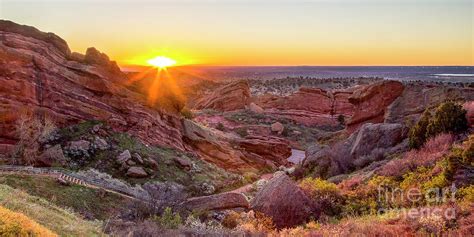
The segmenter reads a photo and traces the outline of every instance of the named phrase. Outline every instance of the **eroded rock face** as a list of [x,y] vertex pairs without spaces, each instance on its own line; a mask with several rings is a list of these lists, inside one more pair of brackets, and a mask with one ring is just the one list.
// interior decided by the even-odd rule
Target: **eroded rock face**
[[182,203],[181,206],[190,211],[202,211],[223,210],[235,208],[245,208],[245,209],[249,208],[249,204],[245,196],[239,193],[232,193],[224,193],[207,196],[197,197],[189,199]]
[[181,137],[180,118],[169,113],[148,107],[145,96],[130,91],[124,85],[127,79],[114,62],[110,61],[107,56],[93,48],[88,49],[84,57],[71,53],[65,41],[51,33],[44,33],[32,27],[19,25],[12,22],[0,20],[0,141],[5,144],[15,143],[16,137],[14,125],[23,110],[30,110],[39,116],[50,116],[61,126],[69,125],[86,120],[97,120],[106,121],[115,130],[129,133],[139,137],[147,143],[168,146],[183,150],[184,146]]
[[189,120],[184,120],[183,124],[184,130],[184,140],[200,153],[201,157],[205,160],[225,169],[237,171],[252,168],[260,169],[266,167],[276,167],[287,164],[287,159],[291,154],[291,149],[286,141],[277,137],[267,136],[249,136],[244,139],[215,131],[212,131],[197,124]]
[[354,110],[353,105],[347,100],[352,94],[351,90],[341,91],[327,91],[317,88],[300,88],[299,91],[291,95],[284,97],[267,94],[256,98],[256,103],[264,109],[266,113],[291,119],[297,122],[308,125],[334,125],[338,124],[337,117],[341,115],[348,117],[352,116]]
[[277,174],[259,191],[257,193],[254,199],[252,199],[250,206],[254,211],[257,211],[271,217],[277,228],[281,228],[290,227],[301,224],[313,217],[318,217],[319,215],[312,200],[285,174]]
[[402,94],[404,87],[402,83],[397,81],[380,81],[357,90],[349,98],[349,102],[353,104],[355,111],[349,122],[347,124],[347,130],[351,133],[355,131],[365,123],[380,123],[384,121],[385,112],[390,104]]
[[321,146],[317,145],[313,148],[308,149],[306,153],[306,158],[303,163],[303,168],[312,170],[314,175],[326,178],[341,174],[345,174],[355,169],[364,167],[375,161],[383,159],[392,154],[407,150],[406,133],[406,128],[400,124],[388,124],[382,123],[376,124],[368,123],[363,125],[347,139],[335,144],[332,146]]
[[474,101],[474,88],[462,88],[433,85],[418,85],[414,84],[406,87],[402,94],[387,108],[387,112],[385,116],[385,122],[390,123],[404,123],[411,125],[419,119],[426,108],[432,107],[448,100],[455,100]]
[[222,86],[213,91],[212,93],[201,98],[194,104],[193,108],[198,109],[212,109],[222,111],[230,111],[240,109],[244,109],[248,105],[250,96],[250,89],[249,85],[247,81],[237,81]]

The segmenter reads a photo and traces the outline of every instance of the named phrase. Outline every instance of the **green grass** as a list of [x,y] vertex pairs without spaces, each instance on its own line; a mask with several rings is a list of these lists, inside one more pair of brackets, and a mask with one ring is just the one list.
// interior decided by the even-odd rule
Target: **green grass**
[[77,212],[92,218],[102,220],[106,220],[112,217],[120,211],[126,204],[128,200],[118,194],[108,193],[101,195],[98,190],[77,185],[64,186],[59,184],[54,178],[46,176],[12,175],[0,175],[0,183],[23,191],[31,195],[43,198],[58,206],[66,208],[70,208]]
[[20,190],[14,189],[6,185],[0,184],[0,205],[13,211],[21,213],[27,216],[38,223],[53,231],[61,236],[105,236],[101,231],[102,223],[97,221],[93,222],[84,220],[74,213],[65,209],[59,207],[39,197],[32,196]]

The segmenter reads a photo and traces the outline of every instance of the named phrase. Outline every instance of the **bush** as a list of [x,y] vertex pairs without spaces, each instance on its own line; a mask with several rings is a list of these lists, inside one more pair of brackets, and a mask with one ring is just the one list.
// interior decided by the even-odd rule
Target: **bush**
[[468,127],[466,116],[467,111],[463,109],[461,105],[456,104],[452,102],[447,102],[440,105],[436,110],[434,115],[429,124],[427,128],[427,136],[432,137],[437,135],[441,133],[460,133],[465,131]]
[[423,114],[421,118],[415,126],[410,130],[409,135],[409,144],[410,148],[418,149],[419,148],[424,144],[427,138],[426,136],[427,132],[427,128],[429,124],[430,118],[431,117],[430,113],[426,110]]
[[220,130],[221,131],[225,131],[225,126],[220,122],[219,122],[216,127],[216,129]]
[[1,206],[0,207],[0,236],[4,237],[13,236],[39,236],[43,237],[53,236],[57,236],[57,235],[24,215],[23,214],[14,212]]
[[342,206],[341,204],[343,200],[341,193],[336,184],[327,181],[319,178],[313,178],[309,177],[304,179],[300,182],[299,186],[304,192],[318,203],[322,208],[323,206],[322,212],[329,216],[334,216],[339,214],[342,210]]
[[170,207],[167,207],[161,216],[155,216],[153,219],[158,222],[161,226],[167,229],[176,229],[180,226],[182,225],[182,220],[179,214],[177,213],[173,213],[173,212]]
[[54,122],[50,117],[46,116],[42,118],[36,114],[32,111],[25,111],[21,113],[20,117],[17,121],[15,128],[17,135],[19,140],[17,144],[13,155],[14,163],[19,163],[23,165],[33,165],[41,147],[40,141],[45,140],[57,129]]
[[183,107],[180,112],[183,117],[187,119],[191,119],[190,120],[194,118],[194,116],[192,112],[189,108],[185,107]]
[[466,110],[463,109],[462,106],[449,101],[441,104],[437,107],[433,116],[432,117],[428,109],[424,112],[421,118],[416,125],[412,127],[409,133],[409,146],[416,149],[420,148],[430,137],[434,137],[442,133],[453,133],[455,134],[463,132],[468,129],[468,125],[466,117]]

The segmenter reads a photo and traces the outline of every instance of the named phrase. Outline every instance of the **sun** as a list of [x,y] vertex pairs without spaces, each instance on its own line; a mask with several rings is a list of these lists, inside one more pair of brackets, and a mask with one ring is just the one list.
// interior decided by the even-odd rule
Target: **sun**
[[172,66],[176,64],[176,61],[167,57],[162,56],[158,56],[154,58],[147,61],[147,63],[154,66],[162,69],[168,67]]

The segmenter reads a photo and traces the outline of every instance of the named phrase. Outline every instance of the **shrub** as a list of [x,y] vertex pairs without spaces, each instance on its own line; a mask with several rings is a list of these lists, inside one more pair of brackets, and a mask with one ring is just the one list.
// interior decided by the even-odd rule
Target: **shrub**
[[467,111],[462,108],[462,106],[453,102],[449,101],[442,104],[437,108],[434,115],[429,124],[427,128],[427,136],[432,137],[437,135],[441,133],[459,133],[467,130],[468,126],[466,115]]
[[155,216],[153,219],[158,222],[161,226],[166,228],[169,229],[176,229],[183,224],[180,216],[178,213],[173,213],[172,209],[169,207],[167,207],[161,216]]
[[191,119],[190,120],[194,118],[194,115],[190,109],[186,107],[183,107],[180,112],[183,117],[187,119]]
[[415,170],[419,166],[431,166],[433,165],[442,158],[449,153],[451,147],[454,140],[453,135],[449,134],[442,134],[430,139],[426,143],[421,149],[417,150],[412,150],[408,152],[401,158],[392,160],[382,167],[378,174],[386,176],[400,176],[405,173],[411,171]]
[[16,163],[20,163],[24,165],[31,165],[35,163],[35,159],[38,155],[41,145],[39,141],[44,140],[50,136],[56,129],[55,123],[50,117],[46,116],[42,118],[38,115],[31,111],[25,111],[21,113],[20,117],[17,121],[15,128],[19,140],[14,151],[13,158],[19,159],[13,161]]
[[216,129],[220,130],[221,131],[225,131],[225,126],[220,122],[219,122],[216,127]]
[[423,114],[421,118],[417,123],[416,125],[412,127],[409,133],[409,144],[410,148],[414,148],[417,149],[422,146],[425,142],[426,140],[427,128],[429,124],[430,119],[431,115],[427,109]]
[[416,125],[412,127],[409,133],[409,146],[416,149],[420,148],[430,137],[434,137],[442,133],[453,133],[455,134],[463,132],[468,129],[468,125],[466,117],[466,110],[463,109],[461,105],[456,104],[453,102],[448,101],[439,105],[436,109],[432,117],[428,109],[424,112],[421,118]]
[[334,216],[339,214],[342,210],[342,197],[341,193],[336,184],[327,181],[319,178],[313,178],[309,177],[304,179],[299,183],[299,187],[319,204],[323,209],[323,213],[329,216]]
[[24,215],[23,214],[14,212],[1,206],[0,207],[0,236],[35,236],[47,237],[52,236],[57,236],[57,235]]

